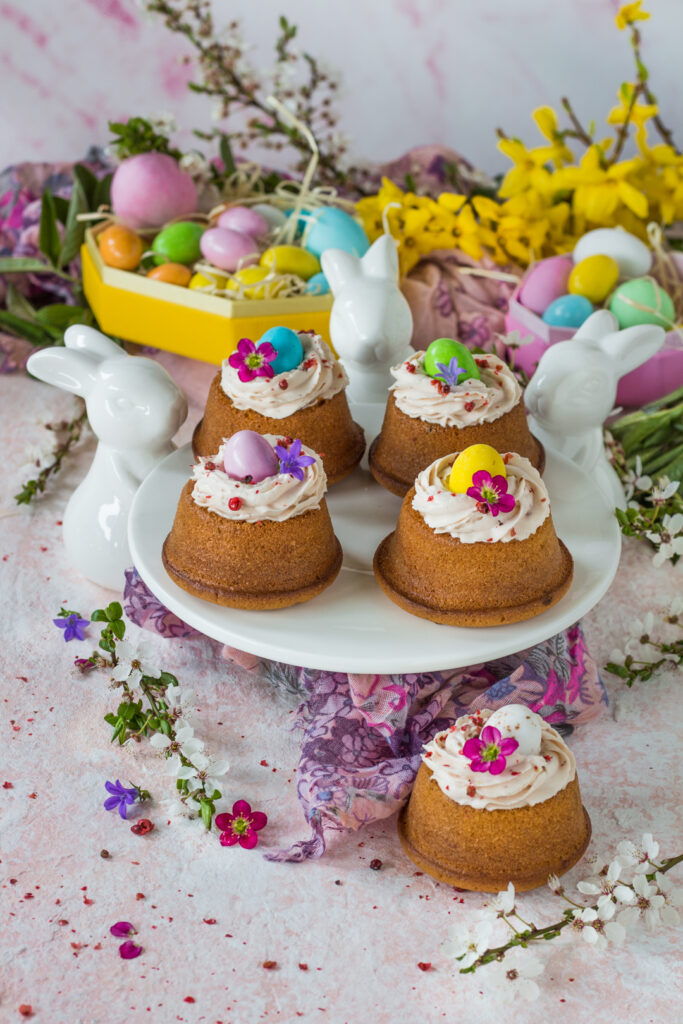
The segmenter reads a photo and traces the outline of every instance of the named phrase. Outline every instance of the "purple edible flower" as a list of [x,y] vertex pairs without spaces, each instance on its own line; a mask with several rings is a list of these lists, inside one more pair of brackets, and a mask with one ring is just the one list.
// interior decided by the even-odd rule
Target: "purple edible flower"
[[81,619],[77,613],[72,613],[67,616],[60,617],[53,620],[54,625],[64,630],[64,639],[67,643],[73,639],[81,641],[85,640],[84,630],[90,624],[90,620]]
[[462,754],[466,757],[471,759],[469,767],[474,772],[489,772],[495,775],[502,773],[506,767],[506,758],[512,754],[518,747],[518,741],[512,738],[502,739],[501,733],[496,727],[484,726],[478,738],[471,738],[466,741],[462,749]]
[[256,346],[250,339],[244,338],[239,341],[236,351],[231,354],[228,360],[229,365],[238,370],[239,379],[244,382],[250,381],[257,377],[273,378],[274,374],[273,368],[270,364],[277,358],[277,353],[274,347],[268,342],[263,342]]
[[440,372],[434,375],[436,379],[440,379],[449,387],[454,387],[458,385],[458,379],[463,373],[467,373],[466,367],[461,367],[458,363],[457,356],[453,356],[447,365],[440,363],[436,363],[437,367]]
[[119,954],[122,959],[132,959],[137,957],[142,953],[143,949],[142,947],[129,940],[119,946]]
[[508,493],[508,483],[505,477],[498,475],[494,477],[486,470],[479,470],[473,474],[472,485],[467,491],[467,495],[477,500],[480,511],[496,516],[501,512],[506,513],[514,509],[516,502],[514,497]]
[[275,446],[275,452],[280,460],[279,473],[288,473],[303,482],[304,476],[304,468],[315,463],[315,458],[310,456],[301,454],[302,443],[300,439],[295,439],[288,448],[278,445]]
[[110,933],[117,938],[123,938],[136,933],[136,930],[130,922],[119,921],[110,927]]
[[127,816],[127,806],[133,804],[138,797],[138,792],[137,788],[127,788],[122,785],[118,779],[115,784],[105,780],[105,789],[112,795],[106,799],[103,806],[107,811],[112,810],[118,807],[119,814],[125,820]]

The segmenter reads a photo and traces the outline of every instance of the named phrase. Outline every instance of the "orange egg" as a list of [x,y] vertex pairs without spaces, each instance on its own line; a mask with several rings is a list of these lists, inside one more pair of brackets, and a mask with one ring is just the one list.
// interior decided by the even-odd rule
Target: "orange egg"
[[153,279],[167,283],[183,287],[187,287],[192,277],[192,271],[187,267],[178,263],[169,262],[158,266],[148,272],[146,276]]
[[143,251],[143,243],[140,237],[133,231],[124,225],[114,224],[107,228],[98,235],[98,245],[101,258],[106,265],[123,270],[134,270],[139,265]]

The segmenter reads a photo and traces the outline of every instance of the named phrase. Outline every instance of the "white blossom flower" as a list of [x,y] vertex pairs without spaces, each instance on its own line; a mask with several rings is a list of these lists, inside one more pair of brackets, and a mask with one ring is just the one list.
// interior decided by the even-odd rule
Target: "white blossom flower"
[[644,492],[650,491],[653,485],[652,479],[647,475],[643,475],[642,470],[642,464],[640,456],[636,456],[635,465],[634,470],[628,469],[623,479],[625,494],[627,500],[631,498],[636,490]]
[[683,596],[677,595],[671,602],[668,611],[668,616],[672,618],[676,617],[683,612]]
[[625,940],[625,926],[621,923],[610,920],[615,910],[611,905],[598,908],[588,907],[582,910],[573,912],[572,928],[580,933],[586,942],[598,949],[604,949],[609,941],[619,945]]
[[663,504],[676,493],[680,485],[680,481],[671,481],[666,475],[659,478],[657,486],[653,487],[649,500],[655,505]]
[[680,921],[680,916],[677,909],[683,905],[683,888],[676,888],[672,882],[664,875],[659,872],[655,872],[655,879],[658,895],[663,896],[665,902],[660,910],[660,914],[662,921],[665,925],[677,925]]
[[653,543],[659,546],[653,558],[653,565],[658,568],[666,561],[677,555],[683,555],[683,513],[676,513],[672,515],[664,515],[662,522],[662,529],[660,533],[648,532],[645,537]]
[[116,649],[117,663],[112,670],[112,679],[118,682],[127,682],[130,687],[137,686],[144,675],[157,679],[160,671],[157,652],[142,640],[137,646],[126,640],[118,642]]
[[606,873],[577,883],[578,890],[585,895],[598,896],[597,905],[602,920],[610,920],[614,915],[617,901],[625,904],[632,903],[635,897],[631,888],[618,882],[623,866],[618,858],[610,863]]
[[630,927],[638,921],[642,915],[646,926],[650,932],[655,931],[657,926],[660,922],[660,913],[665,904],[665,897],[658,893],[657,886],[650,884],[644,874],[636,874],[632,884],[636,895],[636,901],[634,906],[628,907],[619,914],[617,918],[618,923],[625,927]]
[[195,150],[184,154],[179,161],[179,166],[190,174],[194,179],[207,179],[209,176],[209,162],[204,155]]
[[659,845],[653,838],[652,833],[644,833],[639,846],[629,840],[621,841],[617,847],[617,857],[623,867],[632,867],[636,873],[646,873],[659,854]]
[[514,912],[515,906],[515,889],[513,883],[509,882],[506,890],[500,892],[489,902],[488,906],[500,915],[510,914]]
[[544,964],[540,959],[529,952],[518,947],[515,947],[506,953],[503,960],[487,966],[486,985],[487,994],[495,995],[501,1002],[509,1003],[519,999],[530,1001],[536,1000],[541,992],[535,979],[544,972]]
[[547,880],[547,886],[556,896],[564,892],[564,888],[557,875],[551,874]]
[[649,611],[646,615],[644,620],[634,619],[629,630],[630,635],[635,638],[639,638],[646,635],[650,635],[654,627],[654,614]]
[[487,918],[482,918],[473,925],[465,927],[454,925],[449,931],[449,938],[442,944],[441,951],[445,957],[459,959],[459,970],[471,966],[489,947],[494,922]]
[[182,719],[187,723],[196,705],[196,695],[194,689],[188,688],[170,687],[167,691],[164,699],[168,707],[168,714],[175,720]]
[[167,752],[172,755],[181,752],[188,760],[194,755],[203,751],[204,747],[204,742],[194,736],[194,731],[191,725],[185,725],[175,731],[175,740],[162,733],[155,733],[150,740],[151,745],[158,750]]
[[210,795],[214,789],[219,789],[221,785],[220,777],[228,772],[230,766],[227,760],[220,762],[199,752],[192,755],[191,759],[191,766],[187,766],[177,773],[177,778],[186,780],[191,789],[204,787]]
[[157,115],[149,117],[149,123],[156,132],[169,138],[171,133],[177,129],[177,124],[174,115],[169,112],[163,112]]

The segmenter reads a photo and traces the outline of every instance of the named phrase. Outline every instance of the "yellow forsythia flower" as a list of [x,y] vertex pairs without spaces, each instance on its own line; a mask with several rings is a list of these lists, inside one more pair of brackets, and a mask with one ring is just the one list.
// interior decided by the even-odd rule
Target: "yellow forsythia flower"
[[616,26],[619,30],[623,30],[636,21],[646,21],[651,17],[650,13],[641,9],[642,0],[635,0],[635,2],[625,4],[621,6],[615,17],[615,22]]

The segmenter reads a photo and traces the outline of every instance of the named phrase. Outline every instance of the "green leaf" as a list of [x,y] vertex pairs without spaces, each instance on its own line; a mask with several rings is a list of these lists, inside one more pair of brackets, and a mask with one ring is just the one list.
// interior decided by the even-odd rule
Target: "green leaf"
[[200,816],[207,830],[210,830],[213,816],[214,809],[213,805],[209,800],[202,798],[200,801]]
[[170,736],[172,731],[171,726],[169,722],[166,718],[161,718],[159,721],[158,730],[168,736]]
[[83,323],[93,319],[90,310],[83,307],[60,303],[54,303],[38,310],[36,314],[37,320],[44,325],[64,331],[68,327],[75,323]]
[[120,619],[111,622],[111,628],[116,637],[120,640],[122,640],[124,636],[125,632],[125,623]]
[[33,323],[9,312],[0,309],[0,326],[15,336],[23,338],[37,345],[50,345],[55,343],[61,334],[48,327]]
[[216,789],[213,793],[211,797],[211,801],[214,802],[217,800],[221,799],[222,795],[220,791]]
[[57,226],[57,218],[52,193],[47,187],[42,194],[40,223],[39,228],[39,249],[48,259],[53,266],[59,266],[61,243]]
[[99,647],[104,650],[108,653],[113,654],[115,651],[115,647],[113,643],[107,639],[103,637],[99,642]]
[[122,618],[123,610],[121,604],[118,602],[111,602],[105,610],[106,618],[111,622]]
[[36,311],[30,303],[21,293],[11,281],[7,285],[6,303],[8,311],[13,315],[31,323],[37,323]]
[[53,196],[53,202],[57,219],[63,224],[65,224],[68,213],[69,204],[69,200],[64,197],[58,196]]
[[39,259],[27,257],[0,257],[0,275],[16,273],[38,273],[53,274],[66,280],[73,281],[73,277],[53,266],[47,264]]
[[112,726],[116,725],[118,721],[118,717],[112,713],[109,713],[104,716],[105,723],[106,722]]
[[231,175],[236,169],[234,158],[230,144],[229,137],[225,133],[220,135],[219,151],[220,157],[224,165],[224,173],[226,177]]
[[89,209],[93,209],[95,197],[98,185],[98,180],[95,174],[86,166],[82,164],[76,164],[73,169],[74,179],[74,187],[79,186]]
[[[58,264],[60,268],[65,266],[78,254],[85,235],[86,222],[78,220],[79,215],[87,212],[91,206],[84,187],[78,176],[74,182],[65,229],[65,233]],[[94,182],[96,187],[95,175],[90,175]]]
[[166,671],[162,671],[159,677],[159,681],[163,684],[167,686],[178,686],[179,684],[178,679],[172,674]]
[[110,189],[113,177],[113,173],[109,173],[99,180],[95,194],[93,207],[96,210],[105,205],[110,207],[111,203]]
[[91,621],[107,621],[106,612],[102,609],[97,609],[92,613],[91,617]]
[[605,665],[605,670],[622,678],[628,678],[629,674],[628,669],[624,666],[619,665],[615,663],[610,662]]

